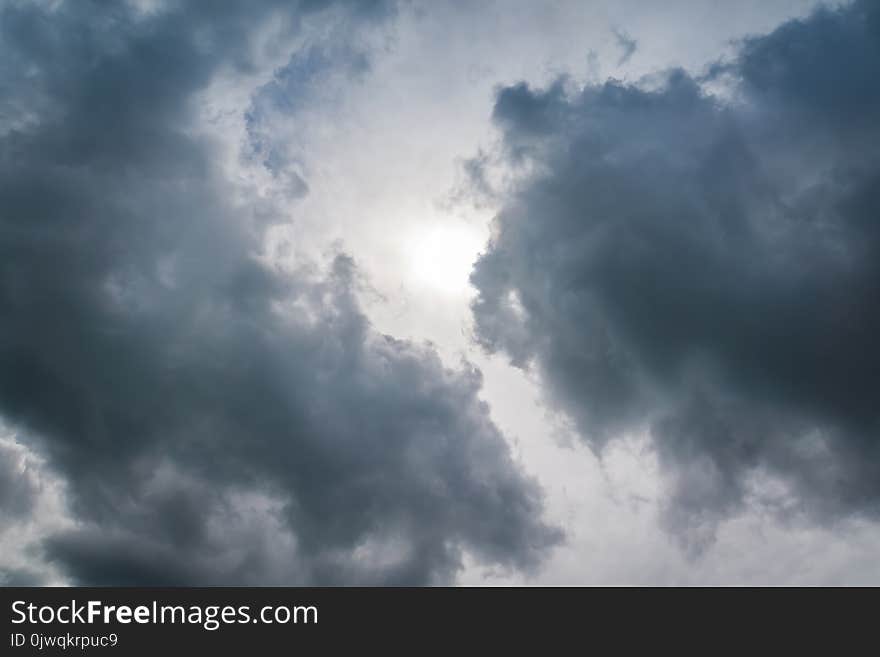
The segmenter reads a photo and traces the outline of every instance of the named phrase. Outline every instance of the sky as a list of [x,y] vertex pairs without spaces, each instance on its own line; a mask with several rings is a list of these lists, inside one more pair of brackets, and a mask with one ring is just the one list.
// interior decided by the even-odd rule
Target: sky
[[880,403],[879,333],[880,264],[880,12],[874,2],[759,1],[361,1],[325,0],[234,2],[8,0],[0,4],[0,583],[8,585],[595,585],[880,585]]

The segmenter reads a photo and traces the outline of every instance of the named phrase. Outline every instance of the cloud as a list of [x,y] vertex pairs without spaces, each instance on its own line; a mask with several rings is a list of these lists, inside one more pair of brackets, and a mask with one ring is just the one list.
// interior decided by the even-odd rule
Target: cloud
[[45,585],[44,579],[37,573],[25,570],[12,570],[0,569],[0,585],[11,587],[28,587],[41,586]]
[[880,360],[875,343],[880,330],[880,233],[876,219],[880,205],[880,159],[872,146],[880,136],[880,13],[872,2],[858,2],[784,24],[768,35],[744,39],[732,59],[717,63],[700,79],[678,69],[630,85],[614,81],[573,90],[565,79],[539,90],[522,82],[499,91],[493,116],[502,138],[500,157],[517,179],[502,195],[493,238],[471,277],[479,293],[472,306],[478,338],[487,350],[504,352],[514,364],[540,372],[548,400],[574,420],[585,441],[598,450],[621,436],[648,431],[671,487],[663,520],[695,551],[710,543],[719,520],[753,502],[820,520],[855,514],[875,516],[880,508],[880,416],[876,392],[880,384]]
[[11,518],[15,519],[29,513],[34,505],[35,499],[39,493],[39,485],[28,468],[27,462],[13,446],[0,442],[0,520]]
[[[2,9],[0,152],[0,413],[63,483],[72,523],[43,540],[46,557],[76,582],[88,584],[414,584],[451,581],[465,552],[499,566],[530,570],[561,536],[541,520],[541,490],[518,467],[479,397],[481,374],[466,364],[450,371],[431,349],[375,332],[357,304],[358,272],[351,258],[339,253],[326,268],[304,263],[292,273],[270,263],[262,249],[266,215],[282,221],[284,209],[266,206],[259,192],[231,178],[224,144],[204,118],[204,93],[219,81],[252,75],[310,21],[338,20],[355,29],[392,11],[382,4],[275,3],[164,4],[147,13],[120,4],[111,10],[71,1],[51,7],[11,4]],[[275,176],[288,164],[251,157]],[[291,74],[277,78],[288,95],[297,91]]]
[[622,51],[622,53],[617,63],[618,67],[622,66],[630,60],[637,50],[638,46],[638,42],[627,34],[626,32],[618,28],[614,28],[612,31],[616,42]]

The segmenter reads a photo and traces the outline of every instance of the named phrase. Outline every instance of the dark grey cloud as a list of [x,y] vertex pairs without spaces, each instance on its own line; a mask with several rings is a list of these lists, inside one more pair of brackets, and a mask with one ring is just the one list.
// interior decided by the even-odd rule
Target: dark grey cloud
[[[784,24],[769,35],[744,39],[733,59],[718,63],[700,80],[678,69],[636,85],[612,81],[571,92],[564,80],[540,90],[521,83],[499,91],[493,117],[502,134],[502,158],[521,173],[519,182],[503,196],[493,239],[471,277],[480,294],[473,305],[478,338],[489,350],[505,352],[515,364],[540,371],[549,399],[573,418],[585,440],[598,449],[620,435],[647,429],[673,486],[664,519],[696,549],[711,540],[717,520],[755,500],[820,519],[880,512],[880,356],[875,343],[880,331],[880,57],[880,12],[875,2],[858,2]],[[723,96],[708,94],[706,88],[725,89]]]
[[[254,70],[265,32],[293,34],[304,16],[322,15],[324,2],[169,3],[153,13],[139,14],[120,4],[68,2],[54,8],[18,3],[5,4],[0,15],[0,332],[0,414],[64,483],[74,529],[46,538],[42,552],[75,581],[90,584],[281,584],[428,583],[449,581],[460,565],[463,550],[496,565],[530,569],[560,535],[541,521],[541,491],[517,466],[479,397],[480,373],[466,365],[450,371],[430,348],[392,339],[373,330],[357,304],[358,273],[352,260],[340,254],[324,275],[316,267],[285,274],[260,259],[266,208],[241,202],[223,173],[220,147],[196,123],[195,99],[218,74]],[[378,2],[333,5],[352,29],[391,10]],[[289,76],[281,80],[288,95],[296,91]],[[283,166],[268,158],[269,170]]]

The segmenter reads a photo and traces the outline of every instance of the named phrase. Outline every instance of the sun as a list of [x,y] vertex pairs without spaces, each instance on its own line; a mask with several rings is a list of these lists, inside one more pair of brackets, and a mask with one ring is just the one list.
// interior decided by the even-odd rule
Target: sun
[[411,280],[415,285],[448,295],[467,295],[470,290],[469,277],[473,266],[485,244],[486,236],[478,227],[463,221],[448,220],[421,227],[413,232],[405,242],[409,260],[409,272]]

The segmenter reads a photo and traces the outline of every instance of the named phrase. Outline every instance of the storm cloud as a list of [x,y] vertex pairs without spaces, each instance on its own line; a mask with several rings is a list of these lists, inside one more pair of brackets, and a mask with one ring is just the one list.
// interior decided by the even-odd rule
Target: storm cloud
[[506,354],[515,365],[538,372],[548,400],[573,420],[582,438],[598,451],[623,436],[649,434],[670,486],[663,521],[695,552],[711,542],[718,521],[752,503],[821,521],[854,515],[876,516],[880,508],[880,358],[876,344],[880,323],[880,15],[876,2],[857,2],[785,23],[770,34],[742,39],[734,55],[720,60],[699,77],[676,69],[632,83],[614,80],[578,88],[567,78],[540,89],[523,82],[500,89],[492,116],[502,138],[497,156],[514,181],[501,191],[493,238],[470,279],[480,293],[472,305],[477,337],[487,350]]
[[[327,267],[304,262],[293,271],[272,264],[262,249],[267,223],[286,220],[286,213],[229,178],[223,147],[205,125],[200,98],[218,80],[253,74],[263,54],[282,50],[307,20],[337,20],[351,29],[387,18],[394,9],[381,3],[290,2],[114,4],[71,2],[45,4],[5,3],[0,22],[0,415],[64,484],[73,524],[42,542],[42,554],[76,582],[90,584],[417,584],[451,582],[466,553],[487,564],[532,569],[561,534],[541,520],[541,490],[521,471],[479,397],[482,376],[468,364],[449,370],[431,348],[385,336],[373,329],[356,301],[360,277],[352,259],[340,252]],[[0,479],[8,512],[24,513],[28,491],[4,464]],[[243,150],[266,157],[267,175],[284,175],[294,197],[307,193],[307,182],[252,143]],[[297,69],[288,67],[275,82],[295,98]]]

